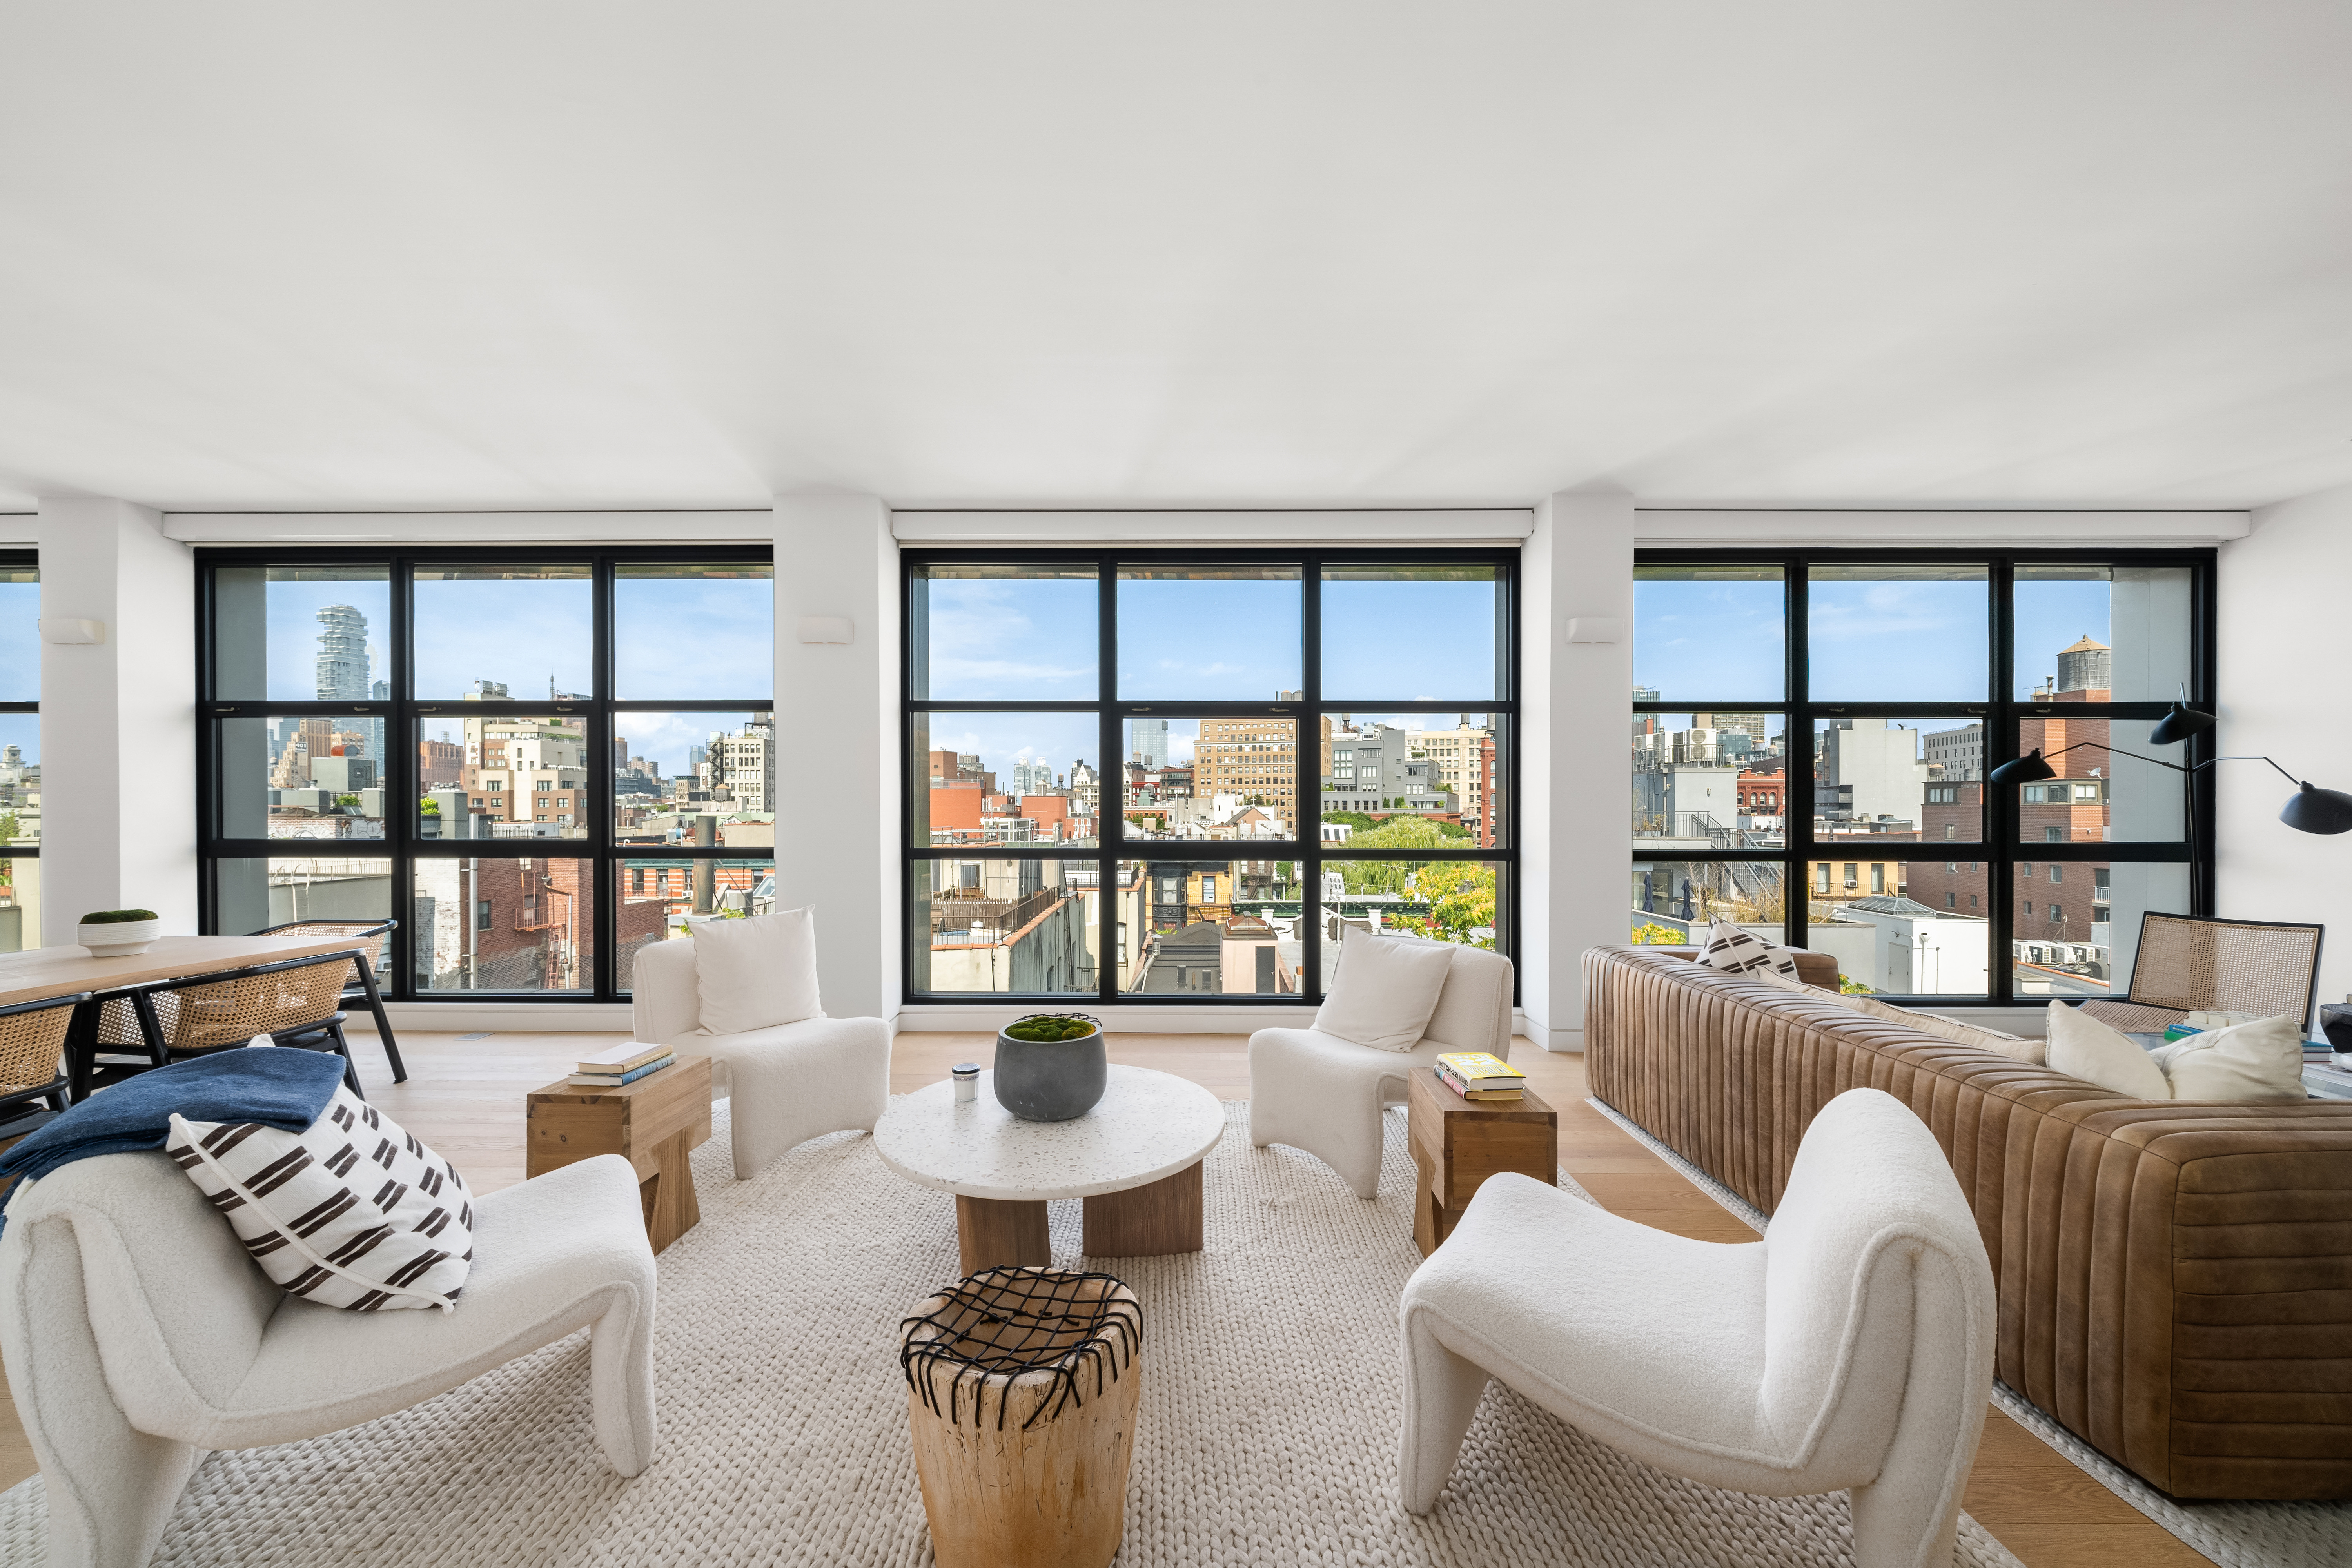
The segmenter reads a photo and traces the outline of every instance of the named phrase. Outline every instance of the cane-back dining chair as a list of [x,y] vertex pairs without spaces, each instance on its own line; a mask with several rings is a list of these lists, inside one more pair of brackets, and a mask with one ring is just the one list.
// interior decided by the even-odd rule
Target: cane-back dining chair
[[2160,1032],[2194,1011],[2227,1011],[2265,1017],[2287,1016],[2309,1028],[2325,926],[2213,919],[2151,912],[2145,915],[2125,999],[2084,1002],[2080,1010],[2123,1032]]
[[394,919],[314,919],[292,921],[265,929],[257,935],[316,935],[376,939],[353,958],[354,984],[346,987],[345,1001],[347,1011],[361,1004],[372,1014],[395,1083],[406,1082],[407,1075],[379,988],[378,975],[389,959],[391,941],[400,923]]
[[77,1005],[89,999],[89,993],[45,998],[0,1006],[0,1127],[6,1128],[0,1137],[32,1131],[40,1108],[57,1114],[68,1108],[68,1079],[62,1067],[68,1031]]
[[138,986],[103,998],[94,1037],[84,1049],[69,1053],[70,1093],[76,1100],[131,1075],[217,1050],[246,1046],[266,1034],[276,1046],[331,1051],[344,1060],[344,1084],[356,1096],[363,1097],[341,1027],[345,1017],[341,1005],[352,959],[348,953],[330,953]]

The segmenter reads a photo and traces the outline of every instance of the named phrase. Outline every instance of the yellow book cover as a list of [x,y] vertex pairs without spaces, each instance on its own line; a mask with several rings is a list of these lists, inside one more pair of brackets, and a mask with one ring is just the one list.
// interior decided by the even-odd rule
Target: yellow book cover
[[1485,1084],[1500,1089],[1524,1084],[1525,1076],[1494,1055],[1485,1052],[1454,1052],[1441,1054],[1437,1060],[1475,1089]]

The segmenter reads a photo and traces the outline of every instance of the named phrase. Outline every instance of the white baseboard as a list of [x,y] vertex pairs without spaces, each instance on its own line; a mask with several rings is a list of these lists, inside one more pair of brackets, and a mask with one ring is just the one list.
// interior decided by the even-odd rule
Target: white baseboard
[[[630,1004],[557,1003],[454,1003],[388,1002],[385,1007],[396,1034],[412,1030],[421,1034],[446,1034],[479,1031],[508,1032],[607,1032],[627,1034],[633,1026],[633,1011]],[[368,1028],[373,1021],[363,1008],[349,1013],[346,1028]]]

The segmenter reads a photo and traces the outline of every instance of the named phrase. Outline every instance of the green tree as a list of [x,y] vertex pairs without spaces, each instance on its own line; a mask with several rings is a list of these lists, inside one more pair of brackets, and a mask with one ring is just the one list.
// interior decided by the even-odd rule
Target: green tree
[[1424,934],[1444,941],[1489,949],[1494,947],[1497,890],[1495,868],[1483,863],[1423,863],[1416,879],[1416,891],[1430,906],[1429,915],[1419,920]]
[[1648,922],[1632,929],[1631,940],[1633,944],[1671,945],[1684,945],[1687,941],[1686,933],[1653,922]]
[[438,802],[428,797],[420,803],[419,811],[421,816],[437,817],[442,812]]

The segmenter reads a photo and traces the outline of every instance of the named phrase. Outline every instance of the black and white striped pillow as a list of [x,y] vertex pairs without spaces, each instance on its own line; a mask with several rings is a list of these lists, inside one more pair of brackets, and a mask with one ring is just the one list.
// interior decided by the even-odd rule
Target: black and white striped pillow
[[1731,973],[1768,971],[1794,979],[1798,968],[1789,949],[1772,943],[1724,920],[1713,921],[1707,940],[1701,951],[1699,963]]
[[454,1167],[346,1089],[338,1088],[325,1112],[300,1134],[256,1123],[192,1121],[173,1113],[165,1150],[224,1216],[264,1272],[289,1293],[324,1305],[360,1311],[434,1306],[450,1311],[471,1267],[471,1194]]

